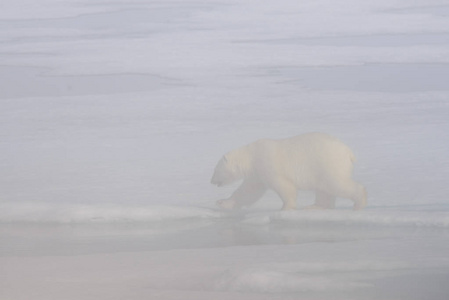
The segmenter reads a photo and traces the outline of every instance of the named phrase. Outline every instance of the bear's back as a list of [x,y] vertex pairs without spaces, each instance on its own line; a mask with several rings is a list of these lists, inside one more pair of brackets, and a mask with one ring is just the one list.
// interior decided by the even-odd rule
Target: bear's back
[[291,150],[291,151],[308,152],[311,157],[315,157],[323,155],[343,154],[348,153],[352,153],[348,146],[338,139],[328,134],[316,132],[304,134],[281,140],[279,140],[281,147]]
[[333,178],[352,173],[352,163],[354,156],[351,150],[345,144],[335,137],[322,133],[308,133],[289,138],[278,140],[266,140],[263,142],[265,147],[269,147],[263,151],[269,155],[264,154],[265,158],[271,157],[265,160],[265,164],[268,164],[276,174],[281,174],[294,182],[300,187],[306,189],[313,188],[318,181],[327,181],[327,178]]

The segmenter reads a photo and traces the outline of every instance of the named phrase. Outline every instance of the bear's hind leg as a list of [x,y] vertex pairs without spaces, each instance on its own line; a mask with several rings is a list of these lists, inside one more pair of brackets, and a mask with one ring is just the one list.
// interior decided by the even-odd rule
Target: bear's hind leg
[[316,193],[315,203],[313,205],[307,206],[303,209],[310,209],[308,210],[317,209],[334,209],[335,205],[336,197],[328,193],[317,190]]
[[355,197],[354,204],[354,210],[360,210],[367,206],[367,195],[366,188],[363,186],[359,184],[357,184],[358,186],[358,191]]
[[364,208],[367,204],[367,193],[365,187],[358,183],[352,180],[350,180],[341,186],[341,192],[338,196],[352,200],[354,202],[354,206],[353,209],[356,210],[360,210]]

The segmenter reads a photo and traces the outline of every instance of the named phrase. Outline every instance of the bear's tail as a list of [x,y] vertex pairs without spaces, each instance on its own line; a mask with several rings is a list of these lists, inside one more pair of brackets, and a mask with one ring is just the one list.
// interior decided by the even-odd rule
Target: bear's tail
[[351,151],[349,155],[350,160],[353,164],[354,163],[356,162],[356,158],[353,152]]

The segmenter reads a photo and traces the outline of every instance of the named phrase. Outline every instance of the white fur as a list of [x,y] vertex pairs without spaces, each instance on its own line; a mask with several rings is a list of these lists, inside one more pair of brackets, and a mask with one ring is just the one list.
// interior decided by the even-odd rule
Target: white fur
[[252,204],[262,197],[267,189],[272,189],[279,195],[283,202],[283,210],[296,209],[297,190],[312,190],[316,192],[316,203],[309,208],[317,209],[334,208],[336,197],[351,199],[354,203],[354,209],[362,209],[366,204],[366,192],[363,186],[352,180],[353,163],[355,159],[354,155],[348,146],[332,136],[321,133],[309,133],[282,140],[263,139],[229,152],[217,164],[211,183],[220,186],[229,184],[240,179],[244,179],[240,187],[227,199],[218,201],[219,206],[229,209],[238,208]]

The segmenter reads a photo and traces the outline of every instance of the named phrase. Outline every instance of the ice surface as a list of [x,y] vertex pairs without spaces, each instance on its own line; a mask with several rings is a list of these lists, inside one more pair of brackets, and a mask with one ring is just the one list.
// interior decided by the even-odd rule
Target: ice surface
[[[245,0],[215,1],[3,0],[0,11],[0,299],[259,299],[398,299],[448,299],[448,292],[449,162],[449,84],[449,7],[447,0],[307,1],[267,1]],[[215,209],[214,201],[230,196],[235,186],[219,189],[209,184],[213,168],[223,153],[259,138],[281,138],[311,131],[323,131],[339,137],[356,153],[355,179],[366,186],[369,194],[367,210],[352,213],[349,201],[338,198],[336,211],[311,211],[279,212],[281,204],[275,193],[269,193],[255,206],[233,214]],[[297,204],[301,207],[313,203],[313,193],[300,193]]]
[[[90,299],[157,298],[178,299],[182,297],[189,299],[271,299],[303,297],[314,299],[423,299],[443,299],[447,293],[448,264],[447,255],[448,248],[447,235],[432,231],[418,232],[403,230],[398,231],[382,229],[374,232],[363,230],[334,230],[331,226],[321,232],[322,236],[316,235],[319,231],[309,228],[302,233],[315,235],[296,243],[285,235],[286,243],[221,246],[204,245],[191,248],[187,244],[180,248],[170,246],[183,244],[183,236],[194,237],[193,232],[201,231],[201,227],[183,233],[168,243],[172,233],[152,235],[149,227],[102,227],[98,228],[70,227],[27,228],[17,226],[9,229],[2,227],[2,240],[7,235],[10,245],[3,244],[0,258],[3,296],[14,295],[14,299],[25,299],[31,295],[44,295],[40,298]],[[258,236],[230,224],[214,232],[202,232],[210,241],[218,236],[224,241],[232,237],[245,236],[246,241]],[[4,251],[16,244],[14,255]],[[258,234],[262,234],[265,229],[255,228]],[[165,249],[154,248],[164,244]],[[284,229],[293,231],[291,226]]]
[[228,212],[216,209],[187,206],[167,206],[100,204],[93,205],[81,204],[76,205],[64,204],[24,203],[17,204],[5,203],[0,205],[0,220],[4,223],[15,223],[19,222],[32,223],[78,224],[137,223],[171,222],[184,220],[195,221],[206,219],[216,223],[230,218],[243,224],[264,225],[275,223],[284,223],[299,226],[345,226],[352,227],[365,226],[427,228],[449,228],[449,207],[440,205],[416,208],[412,210],[400,209],[371,209],[355,213],[350,210],[312,211],[276,212]]
[[179,220],[219,218],[221,214],[220,212],[202,208],[174,206],[136,206],[130,205],[126,206],[114,205],[69,205],[22,203],[15,205],[9,203],[4,205],[0,205],[1,209],[0,218],[1,222],[32,222],[55,223],[65,224],[68,223],[79,223],[83,224],[96,223],[130,223],[153,222],[175,221]]

